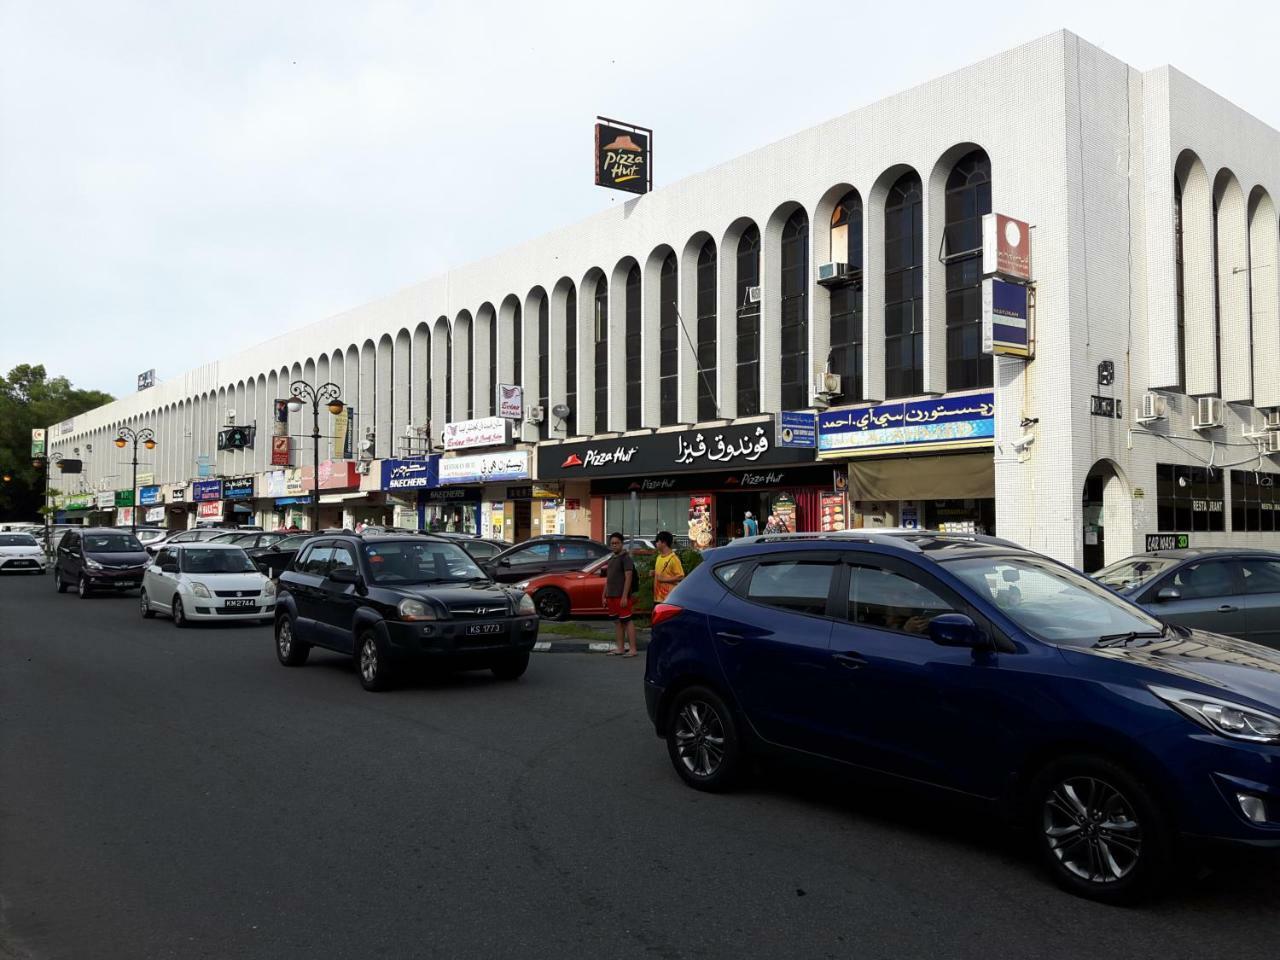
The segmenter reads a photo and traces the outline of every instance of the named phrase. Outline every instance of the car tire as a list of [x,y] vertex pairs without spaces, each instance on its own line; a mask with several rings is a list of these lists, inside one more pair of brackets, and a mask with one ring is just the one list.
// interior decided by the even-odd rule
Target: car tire
[[563,590],[553,587],[546,587],[537,591],[533,597],[533,601],[539,615],[543,619],[551,621],[563,621],[568,619],[572,607],[568,596]]
[[369,629],[364,631],[358,636],[355,651],[355,662],[358,676],[364,689],[373,692],[380,692],[390,689],[392,682],[392,669],[386,649],[374,630]]
[[84,600],[90,598],[91,594],[91,588],[87,579],[82,574],[77,581],[77,592],[80,599]]
[[1138,903],[1158,893],[1169,876],[1174,850],[1168,819],[1150,789],[1116,762],[1099,757],[1081,755],[1065,757],[1050,764],[1033,780],[1028,796],[1027,819],[1041,860],[1057,884],[1077,896],[1114,905]]
[[703,791],[716,792],[728,789],[736,784],[747,762],[732,711],[716,692],[705,686],[691,686],[681,691],[674,697],[668,710],[666,728],[669,757],[678,774],[690,786]]
[[507,681],[513,681],[519,679],[527,670],[530,658],[530,653],[526,651],[516,654],[508,654],[493,662],[490,667],[493,674],[498,680]]
[[281,616],[275,620],[275,642],[277,657],[282,665],[291,667],[303,665],[307,660],[311,646],[296,639],[293,621],[287,616]]
[[156,615],[154,610],[151,609],[148,597],[144,587],[140,592],[140,607],[143,619],[153,619]]
[[54,583],[57,593],[65,593],[67,588],[66,584],[62,579],[60,572],[55,569],[54,574]]
[[189,627],[189,622],[185,615],[185,611],[180,597],[176,594],[171,601],[171,614],[173,623],[176,628],[182,629]]

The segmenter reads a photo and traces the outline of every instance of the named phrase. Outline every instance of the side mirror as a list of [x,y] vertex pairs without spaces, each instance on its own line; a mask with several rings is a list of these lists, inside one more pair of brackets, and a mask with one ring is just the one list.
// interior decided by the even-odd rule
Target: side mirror
[[1158,591],[1156,598],[1160,602],[1180,600],[1182,596],[1181,593],[1177,588],[1171,587],[1164,587]]
[[985,648],[988,644],[986,637],[971,618],[965,614],[949,613],[934,617],[928,624],[928,633],[931,640],[938,645],[953,647],[967,647],[973,649]]
[[329,575],[329,578],[332,582],[340,584],[356,584],[358,577],[358,573],[354,567],[343,567],[332,570]]
[[511,566],[511,562],[509,558],[505,558],[499,561],[498,561],[497,565],[506,568]]

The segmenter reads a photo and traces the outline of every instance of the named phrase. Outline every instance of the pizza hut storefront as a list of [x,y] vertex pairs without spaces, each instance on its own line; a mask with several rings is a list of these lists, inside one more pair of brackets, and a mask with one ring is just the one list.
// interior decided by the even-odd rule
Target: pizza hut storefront
[[629,537],[651,538],[661,530],[670,530],[679,545],[706,547],[723,544],[743,533],[743,521],[750,512],[762,529],[770,513],[783,518],[791,532],[823,530],[824,509],[831,509],[837,479],[829,465],[817,465],[813,449],[778,447],[772,417],[743,423],[584,441],[539,444],[537,480],[561,483],[568,505],[583,499],[589,503],[589,529],[569,530],[603,540],[614,529]]

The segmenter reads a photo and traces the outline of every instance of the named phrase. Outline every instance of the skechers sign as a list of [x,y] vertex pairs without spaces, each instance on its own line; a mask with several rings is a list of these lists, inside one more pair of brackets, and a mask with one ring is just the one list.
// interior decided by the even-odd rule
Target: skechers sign
[[825,411],[819,415],[818,457],[855,456],[905,450],[916,451],[988,447],[994,443],[994,393],[881,404],[877,406]]
[[438,485],[438,456],[431,456],[420,460],[383,460],[381,466],[381,490],[413,490],[433,488]]
[[623,476],[706,470],[723,467],[738,468],[781,465],[813,461],[812,450],[782,448],[775,444],[775,425],[771,420],[752,423],[603,440],[547,445],[539,448],[539,479]]

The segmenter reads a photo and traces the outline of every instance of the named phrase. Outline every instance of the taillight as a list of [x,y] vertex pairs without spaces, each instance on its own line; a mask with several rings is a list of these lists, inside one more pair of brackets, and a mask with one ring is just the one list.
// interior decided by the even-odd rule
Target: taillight
[[652,608],[650,623],[651,627],[655,627],[662,623],[675,617],[683,612],[683,608],[675,604],[659,603]]

